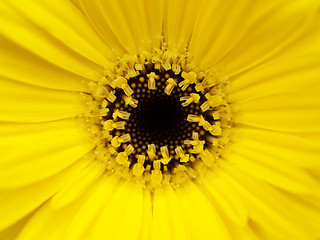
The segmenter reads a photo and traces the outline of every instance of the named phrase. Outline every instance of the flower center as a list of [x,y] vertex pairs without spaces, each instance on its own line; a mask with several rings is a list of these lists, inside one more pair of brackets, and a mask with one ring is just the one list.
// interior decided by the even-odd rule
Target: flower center
[[89,111],[86,115],[91,126],[97,146],[96,151],[97,157],[107,164],[107,169],[124,177],[141,181],[152,188],[165,184],[181,185],[186,179],[200,177],[204,169],[212,168],[222,149],[228,141],[228,131],[231,114],[223,92],[225,81],[219,78],[210,70],[205,71],[194,68],[191,64],[190,55],[186,53],[179,54],[166,50],[156,49],[152,52],[144,52],[139,55],[126,55],[112,66],[106,69],[105,76],[97,83],[90,83],[93,98],[89,105]]

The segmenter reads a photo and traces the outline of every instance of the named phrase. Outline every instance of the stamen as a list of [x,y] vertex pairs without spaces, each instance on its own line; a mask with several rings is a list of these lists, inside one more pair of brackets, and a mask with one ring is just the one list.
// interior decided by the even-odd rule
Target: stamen
[[145,160],[145,156],[143,155],[139,155],[137,161],[137,162],[138,163],[134,164],[133,169],[133,174],[138,177],[140,177],[143,173],[145,169],[143,165],[144,165]]
[[118,153],[117,158],[116,156],[116,161],[121,165],[128,161],[128,158],[130,154],[134,151],[134,149],[132,145],[128,145],[125,149],[124,152],[122,152]]
[[200,106],[203,112],[207,111],[210,107],[213,108],[218,106],[222,104],[222,97],[219,95],[212,95],[209,93],[208,93],[204,96],[206,97],[207,101]]
[[155,152],[156,154],[156,149],[154,144],[150,144],[148,145],[148,149],[147,153],[150,160],[151,161],[153,161],[155,159],[156,155]]
[[112,120],[108,120],[103,123],[104,127],[105,130],[108,131],[112,131],[114,129],[124,129],[125,127],[125,122],[123,121],[115,122]]
[[166,82],[168,83],[164,91],[167,95],[170,95],[172,92],[175,86],[177,85],[174,79],[173,78],[169,78]]
[[195,83],[197,80],[197,74],[195,72],[191,71],[192,72],[182,72],[181,76],[185,79],[185,80],[179,83],[179,87],[181,87],[183,91],[185,91],[187,87],[191,84]]
[[154,90],[156,89],[155,80],[157,76],[154,72],[149,73],[151,74],[147,74],[148,80],[148,87],[150,90]]
[[116,109],[112,116],[115,121],[118,117],[122,119],[127,120],[129,119],[130,113],[123,111],[119,111],[121,110]]
[[130,96],[130,97],[125,96],[123,97],[125,102],[125,106],[131,105],[129,106],[136,108],[138,105],[138,100],[134,99]]
[[162,173],[160,169],[161,165],[159,160],[155,160],[153,163],[153,169],[155,170],[152,170],[151,175],[151,183],[153,186],[157,186],[161,184],[162,177]]
[[182,106],[185,107],[191,104],[192,102],[197,103],[198,103],[200,99],[200,95],[195,93],[191,93],[190,96],[184,96],[180,98],[180,101],[184,101],[186,102],[182,103]]
[[166,165],[170,162],[171,158],[169,155],[169,152],[167,146],[164,146],[160,148],[161,153],[162,157],[162,159],[160,161],[164,164]]
[[184,162],[184,163],[189,161],[189,154],[185,154],[182,148],[180,147],[182,146],[178,146],[175,150],[176,154],[179,156],[180,160],[180,162]]

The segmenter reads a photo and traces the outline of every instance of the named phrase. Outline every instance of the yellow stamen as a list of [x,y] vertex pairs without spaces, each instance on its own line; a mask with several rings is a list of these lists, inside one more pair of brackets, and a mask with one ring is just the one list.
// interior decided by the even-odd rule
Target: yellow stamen
[[119,88],[123,89],[124,93],[128,96],[132,95],[134,93],[132,89],[130,87],[127,82],[127,79],[123,77],[119,77],[117,78],[112,82],[111,86],[114,88]]
[[155,152],[156,154],[156,149],[154,144],[149,144],[148,147],[147,153],[150,160],[151,161],[153,161],[155,159],[156,155]]
[[200,107],[202,110],[204,112],[208,110],[209,110],[210,107],[213,108],[218,106],[221,105],[223,100],[221,96],[219,95],[212,95],[209,93],[208,92],[205,96],[207,100],[207,101],[203,103]]
[[139,155],[137,161],[137,162],[138,163],[134,164],[133,169],[133,175],[138,176],[136,177],[140,177],[143,173],[145,169],[143,165],[145,161],[145,156],[143,155]]
[[197,74],[195,72],[191,71],[192,72],[182,72],[181,76],[182,76],[185,80],[179,83],[179,88],[180,86],[182,90],[185,91],[187,87],[191,84],[196,83],[197,79]]
[[173,78],[169,78],[166,82],[168,83],[164,91],[167,95],[170,95],[174,88],[177,84]]
[[182,106],[185,107],[192,103],[192,102],[197,103],[198,103],[200,99],[200,95],[195,93],[191,93],[190,96],[184,96],[180,98],[180,101],[184,101],[186,102],[182,103]]
[[167,146],[164,146],[160,148],[161,154],[163,158],[159,160],[162,162],[162,163],[166,165],[167,164],[170,162],[171,158],[169,155],[169,152]]
[[107,116],[107,115],[109,111],[109,109],[107,108],[103,108],[99,110],[99,113],[101,117],[103,116]]
[[125,127],[125,122],[123,121],[115,122],[112,120],[108,120],[104,122],[103,125],[105,130],[108,131],[112,131],[114,129],[124,129]]
[[128,162],[128,158],[129,156],[134,150],[133,146],[129,144],[125,149],[124,152],[122,152],[118,153],[117,158],[116,156],[116,161],[121,165],[125,163],[127,160]]
[[138,105],[138,100],[134,99],[130,96],[130,97],[125,96],[123,97],[125,102],[125,106],[130,105],[132,107],[136,108]]
[[148,80],[148,87],[150,90],[154,90],[156,89],[155,80],[157,76],[154,72],[149,73],[151,74],[147,74]]
[[180,160],[180,162],[184,162],[185,163],[189,161],[189,154],[185,154],[181,146],[177,146],[179,147],[175,148],[175,151],[178,156],[179,156]]
[[153,169],[155,169],[151,171],[151,183],[153,186],[157,186],[161,184],[162,177],[162,173],[160,169],[161,168],[161,164],[159,160],[155,160],[153,163]]
[[127,120],[129,119],[130,113],[123,111],[122,111],[118,109],[116,109],[112,116],[115,121],[118,117],[122,119]]
[[117,136],[113,137],[112,141],[111,139],[111,144],[112,146],[118,148],[116,147],[120,147],[121,143],[122,143],[130,141],[131,137],[130,138],[130,134],[125,134],[119,137]]
[[162,65],[166,71],[170,70],[171,69],[171,65],[170,60],[171,60],[172,52],[167,50],[163,55],[162,60]]

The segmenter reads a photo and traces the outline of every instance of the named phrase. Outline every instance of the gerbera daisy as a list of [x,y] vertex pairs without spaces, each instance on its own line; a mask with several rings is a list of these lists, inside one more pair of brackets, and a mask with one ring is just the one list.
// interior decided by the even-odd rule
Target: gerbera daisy
[[317,0],[240,0],[191,1],[105,0],[1,0],[0,5],[0,82],[0,142],[1,146],[0,175],[0,239],[40,240],[55,239],[71,240],[88,239],[230,239],[315,240],[320,238],[320,198],[319,194],[320,160],[320,8]]

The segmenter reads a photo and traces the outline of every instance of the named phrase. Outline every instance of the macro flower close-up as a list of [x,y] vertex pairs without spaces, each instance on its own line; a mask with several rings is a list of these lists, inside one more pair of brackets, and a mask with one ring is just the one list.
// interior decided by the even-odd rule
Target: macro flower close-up
[[186,240],[320,240],[320,2],[315,0],[98,0],[0,0],[0,240],[93,240],[110,239],[155,240],[159,239]]

